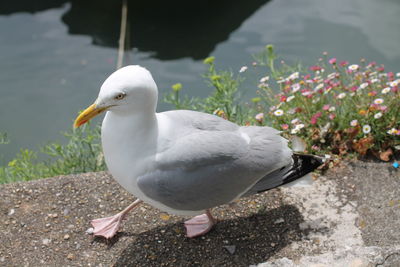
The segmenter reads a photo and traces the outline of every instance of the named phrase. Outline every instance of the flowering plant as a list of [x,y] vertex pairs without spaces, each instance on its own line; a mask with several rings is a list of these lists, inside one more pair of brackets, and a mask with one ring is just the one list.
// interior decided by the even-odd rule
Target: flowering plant
[[[369,153],[387,162],[400,146],[400,73],[386,72],[384,66],[362,59],[359,64],[350,64],[346,61],[339,61],[335,58],[329,58],[325,51],[317,64],[305,69],[299,64],[292,66],[283,61],[279,64],[272,45],[267,45],[261,53],[255,56],[255,61],[247,66],[242,66],[237,72],[216,70],[214,56],[203,60],[208,67],[205,77],[209,85],[214,88],[214,92],[205,98],[181,98],[179,92],[182,88],[181,84],[174,85],[172,91],[163,99],[168,103],[173,104],[176,108],[191,109],[211,113],[240,124],[249,125],[267,125],[281,130],[283,135],[289,139],[296,135],[304,141],[308,153],[345,156],[354,154],[364,156]],[[243,103],[240,87],[249,86],[249,82],[243,83],[246,77],[257,77],[257,96],[251,99],[251,103]],[[256,74],[246,75],[253,70]]]
[[253,99],[256,114],[253,120],[260,125],[270,125],[282,131],[285,136],[295,135],[300,137],[306,142],[308,152],[335,154],[342,156],[352,152],[364,156],[369,152],[383,160],[388,160],[400,142],[400,73],[386,72],[384,66],[362,59],[359,64],[350,64],[346,61],[339,62],[334,58],[329,58],[326,51],[316,65],[312,66],[306,70],[301,68],[294,69],[287,66],[285,62],[281,62],[281,68],[277,69],[274,63],[275,57],[272,46],[267,46],[264,52],[267,56],[258,57],[258,61],[252,64],[255,68],[266,67],[268,75],[261,77],[258,84],[258,91],[259,97]]

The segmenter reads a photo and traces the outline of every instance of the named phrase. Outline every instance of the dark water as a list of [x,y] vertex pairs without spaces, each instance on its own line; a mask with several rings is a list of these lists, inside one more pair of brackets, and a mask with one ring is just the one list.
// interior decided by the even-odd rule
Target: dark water
[[[300,60],[306,64],[313,64],[324,50],[340,59],[356,63],[362,57],[385,64],[387,70],[400,71],[400,0],[275,0],[271,1],[263,0],[244,1],[240,4],[233,1],[202,1],[201,6],[191,6],[189,1],[130,1],[129,6],[129,50],[127,60],[128,64],[142,64],[151,70],[161,92],[166,92],[176,82],[182,82],[186,93],[195,96],[205,96],[211,91],[202,81],[201,74],[206,70],[201,60],[210,55],[216,55],[218,66],[238,71],[242,65],[251,63],[251,55],[260,51],[265,44],[272,43],[286,60]],[[0,163],[7,161],[21,148],[35,149],[48,141],[61,139],[60,132],[70,129],[76,113],[94,100],[104,79],[115,69],[120,20],[120,1],[67,1],[63,0],[43,1],[0,3],[0,132],[7,132],[11,140],[10,144],[0,146]],[[160,111],[170,108],[162,102],[159,106]]]

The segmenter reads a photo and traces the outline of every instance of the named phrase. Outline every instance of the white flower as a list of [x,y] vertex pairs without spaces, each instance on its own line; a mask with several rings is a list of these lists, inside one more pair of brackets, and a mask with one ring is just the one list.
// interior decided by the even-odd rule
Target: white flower
[[264,83],[268,81],[269,81],[269,76],[265,76],[260,79],[260,83]]
[[317,91],[321,89],[322,87],[323,89],[324,84],[322,83],[318,84],[314,89],[314,91]]
[[391,129],[386,132],[391,135],[392,135],[396,134],[398,130],[394,128]]
[[358,121],[356,120],[352,120],[350,123],[350,125],[354,127],[358,125]]
[[346,93],[340,93],[337,97],[337,98],[342,99],[346,96]]
[[374,104],[378,105],[383,103],[385,101],[381,98],[378,98],[374,100]]
[[362,131],[363,129],[363,133],[366,134],[370,133],[371,129],[371,126],[369,125],[364,125]]
[[277,116],[282,116],[284,113],[284,111],[280,109],[279,109],[275,111],[274,110],[274,115]]
[[286,79],[290,80],[294,80],[299,78],[299,72],[294,72],[296,73],[293,73]]
[[336,72],[332,72],[334,73],[330,73],[327,77],[327,79],[331,80],[335,78],[336,78],[337,74]]
[[296,96],[292,95],[288,97],[287,96],[286,102],[289,102],[295,98],[295,97]]
[[321,76],[315,76],[313,80],[314,80],[315,83],[319,83],[323,82],[323,78],[322,80]]
[[291,130],[291,134],[295,134],[299,132],[302,128],[304,128],[305,125],[303,124],[297,124],[294,129]]
[[386,94],[390,92],[391,88],[389,87],[385,87],[387,88],[382,89],[381,93],[384,94]]
[[362,83],[359,87],[359,89],[363,89],[367,87],[368,85],[368,83],[364,82],[366,83]]
[[333,106],[331,106],[328,110],[328,111],[333,112],[337,109]]
[[264,113],[258,113],[255,117],[256,120],[258,121],[262,121],[264,117]]
[[375,114],[374,117],[376,119],[378,119],[382,117],[382,113],[380,112],[379,112]]
[[249,68],[246,66],[242,66],[239,71],[240,73],[244,72]]
[[280,84],[285,82],[285,79],[281,79],[276,81],[279,85]]
[[292,87],[292,91],[293,93],[297,92],[300,88],[300,84],[296,83],[297,84],[293,84]]
[[388,84],[392,87],[394,87],[398,86],[399,82],[399,80],[396,80],[391,82]]
[[313,92],[311,91],[306,91],[302,93],[303,96],[307,96],[313,94]]
[[375,83],[380,82],[378,81],[380,80],[375,78],[371,80],[371,83]]
[[400,77],[400,72],[398,72],[397,74],[396,72],[396,77]]
[[291,124],[296,124],[301,121],[297,118],[296,118],[292,120],[291,119]]
[[312,102],[314,104],[320,101],[320,98],[317,97],[313,99]]
[[354,65],[350,65],[348,68],[348,70],[353,71],[355,71],[359,69],[359,66],[356,64],[352,64]]

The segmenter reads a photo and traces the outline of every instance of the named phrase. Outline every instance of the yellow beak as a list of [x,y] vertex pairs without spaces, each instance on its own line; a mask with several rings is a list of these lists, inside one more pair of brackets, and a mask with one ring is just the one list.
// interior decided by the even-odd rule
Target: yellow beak
[[74,127],[76,128],[84,124],[94,117],[106,110],[108,107],[97,108],[96,105],[97,104],[93,104],[90,106],[81,113],[79,115],[76,119],[74,123]]

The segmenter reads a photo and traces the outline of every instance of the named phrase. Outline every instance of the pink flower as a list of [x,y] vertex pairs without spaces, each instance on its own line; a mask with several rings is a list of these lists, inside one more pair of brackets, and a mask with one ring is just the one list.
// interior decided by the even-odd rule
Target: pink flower
[[377,68],[377,71],[382,72],[386,69],[384,67],[382,64],[382,66]]
[[283,130],[287,130],[289,127],[289,125],[287,124],[282,124],[281,127]]
[[313,66],[311,66],[310,69],[312,71],[319,71],[323,68],[322,67],[315,65]]
[[356,86],[354,86],[350,88],[350,91],[354,92],[357,91],[358,87]]
[[340,66],[344,67],[344,66],[348,65],[349,62],[347,61],[341,61],[340,64]]
[[330,113],[328,117],[329,117],[329,119],[333,120],[336,116],[334,113]]
[[320,147],[316,145],[314,145],[310,148],[313,150],[318,151],[320,150]]
[[312,116],[310,122],[312,124],[316,124],[318,119],[318,118],[322,116],[322,112],[318,112]]
[[264,117],[264,113],[258,113],[255,117],[256,120],[260,123],[262,123]]
[[324,105],[322,109],[326,111],[329,110],[330,106],[331,105],[327,104],[325,105]]
[[304,76],[304,80],[310,79],[311,75],[309,74],[308,74]]
[[337,62],[336,58],[331,58],[329,61],[329,63],[333,65],[336,64],[336,60]]
[[285,95],[281,95],[280,98],[280,102],[285,102],[287,98]]
[[383,105],[379,107],[382,112],[383,110],[383,112],[387,111],[388,107],[384,105]]
[[315,124],[317,123],[317,118],[316,118],[313,116],[310,121],[310,123],[314,125]]

